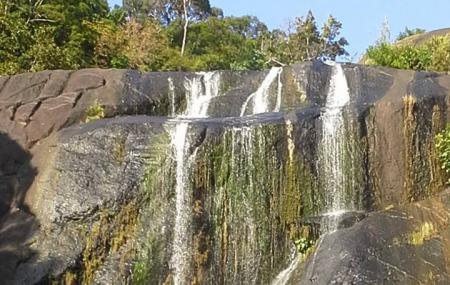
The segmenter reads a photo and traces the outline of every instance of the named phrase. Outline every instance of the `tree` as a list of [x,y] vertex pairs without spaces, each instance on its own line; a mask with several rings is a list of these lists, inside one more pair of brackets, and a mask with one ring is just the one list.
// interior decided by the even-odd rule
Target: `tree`
[[338,39],[336,38],[340,35],[340,31],[342,28],[342,24],[330,15],[327,20],[327,21],[322,28],[322,33],[320,37],[320,41],[322,45],[321,51],[319,52],[320,56],[333,60],[335,60],[337,56],[348,55],[344,47],[349,44],[345,38],[341,37]]
[[183,18],[184,24],[183,33],[183,37],[181,49],[181,56],[183,56],[184,55],[187,37],[188,26],[189,22],[188,11],[190,8],[190,0],[183,0],[183,6],[184,14]]
[[26,71],[38,71],[44,69],[62,68],[67,69],[76,69],[82,67],[89,66],[95,43],[95,34],[91,27],[91,23],[102,17],[106,17],[108,13],[108,6],[106,0],[50,0],[46,1],[40,0],[8,0],[0,2],[0,72],[9,74]]
[[135,20],[129,21],[117,26],[112,20],[104,20],[94,24],[94,28],[98,35],[94,52],[93,63],[96,66],[107,68],[111,67],[116,68],[131,68],[144,71],[157,70],[161,68],[164,54],[168,48],[167,39],[161,30],[158,25],[148,20],[142,23]]
[[410,29],[407,27],[405,27],[405,30],[398,35],[396,39],[396,41],[399,41],[403,39],[414,35],[421,34],[427,31],[425,30],[420,28]]
[[265,52],[272,61],[287,64],[291,64],[296,62],[321,58],[325,58],[335,60],[337,56],[348,55],[344,47],[349,44],[344,37],[339,37],[342,24],[330,15],[327,21],[319,31],[316,21],[311,11],[309,11],[305,18],[301,17],[297,18],[294,24],[290,24],[288,33],[280,30],[275,30],[270,33],[268,37],[269,44],[266,45]]
[[[182,19],[187,11],[187,18],[191,21],[199,21],[207,18],[213,13],[209,0],[124,0],[123,5],[130,17],[142,20],[147,17],[149,17],[160,22],[162,25],[167,26],[178,19]],[[184,9],[186,5],[188,9]]]
[[[165,67],[167,69],[178,69],[177,67],[184,70],[197,69],[259,69],[263,68],[265,58],[261,50],[261,46],[264,34],[268,33],[268,28],[255,17],[245,16],[243,17],[226,17],[222,18],[212,17],[200,22],[193,22],[190,26],[189,40],[186,45],[185,54],[185,59],[182,60],[176,57],[170,58]],[[172,48],[179,50],[183,35],[183,28],[179,21],[173,23],[168,27],[167,32],[170,44]]]
[[94,66],[109,68],[133,68],[146,71],[153,70],[208,70],[215,69],[254,70],[322,57],[333,59],[345,53],[346,40],[338,35],[343,25],[332,17],[319,29],[311,11],[303,18],[297,18],[291,29],[287,31],[277,30],[269,31],[264,23],[252,16],[236,17],[224,17],[221,8],[211,8],[209,0],[124,0],[125,8],[116,7],[109,12],[106,0],[2,0],[0,4],[0,73],[12,74],[27,71],[37,71],[45,69],[75,69]]
[[377,41],[377,44],[390,43],[391,39],[391,34],[390,29],[389,22],[387,17],[386,16],[382,24],[379,37]]

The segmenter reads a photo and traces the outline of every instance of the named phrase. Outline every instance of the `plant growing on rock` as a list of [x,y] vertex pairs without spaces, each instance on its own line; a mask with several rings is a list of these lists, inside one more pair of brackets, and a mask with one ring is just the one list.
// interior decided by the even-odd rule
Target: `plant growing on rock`
[[86,117],[85,121],[86,123],[101,119],[103,119],[105,116],[105,110],[104,106],[101,105],[97,102],[99,101],[95,101],[93,105],[88,108],[86,112]]
[[368,48],[364,62],[367,64],[384,66],[401,69],[423,70],[430,71],[450,71],[450,36],[437,36],[439,37],[434,37],[425,43],[417,46],[413,46],[408,44],[398,44],[380,43],[374,46]]
[[[438,154],[438,158],[440,162],[442,170],[443,169],[446,173],[448,177],[450,173],[450,123],[442,132],[436,135],[435,142],[435,146]],[[450,184],[450,177],[447,182],[447,184]]]
[[294,243],[299,254],[300,253],[302,255],[306,255],[310,249],[314,246],[315,242],[313,240],[305,238],[302,237],[294,241]]

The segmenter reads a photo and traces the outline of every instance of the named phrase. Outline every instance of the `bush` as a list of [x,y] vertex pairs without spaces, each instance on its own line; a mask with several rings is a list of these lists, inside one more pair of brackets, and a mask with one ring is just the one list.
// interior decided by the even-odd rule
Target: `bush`
[[314,246],[315,242],[312,240],[305,238],[301,238],[295,241],[294,242],[295,245],[298,253],[303,254],[301,255],[307,254],[308,250]]
[[87,123],[101,119],[103,119],[105,116],[105,110],[104,106],[101,105],[97,102],[99,101],[95,101],[93,105],[89,107],[86,111],[86,117],[85,122]]
[[385,43],[369,47],[366,54],[367,58],[366,63],[376,65],[384,66],[401,69],[423,70],[430,71],[450,71],[450,36],[440,36],[433,38],[425,44],[419,46],[399,45],[398,46]]

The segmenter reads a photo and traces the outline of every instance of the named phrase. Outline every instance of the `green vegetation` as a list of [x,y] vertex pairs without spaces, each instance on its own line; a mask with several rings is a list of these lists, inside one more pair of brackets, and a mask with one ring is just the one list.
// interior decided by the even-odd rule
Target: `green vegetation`
[[124,0],[124,7],[108,8],[107,0],[2,0],[0,4],[0,74],[12,74],[49,69],[76,69],[88,67],[113,68],[130,68],[145,71],[168,70],[207,70],[216,69],[253,70],[323,57],[333,59],[341,55],[346,55],[345,47],[348,43],[345,39],[339,36],[342,24],[331,16],[321,29],[310,11],[305,17],[299,17],[289,27],[287,31],[276,30],[270,31],[265,24],[253,16],[233,17],[224,17],[221,8],[211,7],[209,0]]
[[425,32],[426,32],[426,30],[418,28],[413,29],[409,29],[407,26],[403,32],[402,32],[397,36],[396,40],[399,41],[408,37],[415,35],[421,34]]
[[450,36],[439,36],[432,38],[423,44],[415,46],[404,44],[391,44],[384,42],[368,48],[365,62],[369,64],[392,67],[402,69],[422,70],[431,71],[450,71]]
[[307,253],[315,244],[316,243],[312,240],[305,238],[301,238],[295,241],[294,242],[294,243],[298,252],[299,253],[303,255]]
[[[437,150],[439,160],[441,164],[441,167],[449,176],[450,172],[450,125],[449,123],[444,131],[436,135],[435,142],[435,146]],[[447,183],[450,184],[450,179],[448,179]]]
[[395,68],[404,69],[425,70],[430,64],[431,59],[431,55],[427,49],[422,47],[418,48],[407,46],[402,47],[396,46],[386,43],[382,43],[376,46],[370,47],[367,51],[368,63],[371,64],[391,67]]
[[86,123],[101,119],[103,119],[105,116],[105,111],[104,106],[100,105],[96,100],[93,105],[89,107],[87,111],[86,112],[86,117],[85,121]]
[[66,0],[53,0],[49,1],[39,0],[1,0],[0,5],[0,74],[12,74],[27,71],[37,71],[45,69],[76,69],[90,65],[92,55],[96,40],[96,34],[92,27],[100,18],[108,18],[108,6],[106,0],[88,0],[84,1]]
[[413,232],[408,236],[408,242],[409,244],[418,246],[423,245],[424,241],[431,239],[435,234],[436,234],[437,230],[433,224],[429,222],[424,222],[420,227],[420,228]]

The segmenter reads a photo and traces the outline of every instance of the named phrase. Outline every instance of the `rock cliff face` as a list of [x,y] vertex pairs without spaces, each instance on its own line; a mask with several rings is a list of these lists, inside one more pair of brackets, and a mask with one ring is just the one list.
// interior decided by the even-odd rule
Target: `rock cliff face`
[[317,244],[315,253],[309,258],[304,267],[292,274],[291,284],[447,284],[449,280],[449,252],[450,230],[449,225],[450,209],[450,191],[447,190],[436,198],[369,214],[364,220],[351,227],[339,230],[321,237]]
[[[310,62],[280,69],[259,72],[157,73],[142,74],[134,71],[108,70],[54,71],[0,78],[0,177],[1,181],[0,278],[8,284],[44,284],[54,282],[68,284],[270,284],[290,284],[321,284],[349,282],[367,284],[391,281],[401,284],[449,283],[449,208],[447,193],[441,194],[446,179],[437,162],[433,138],[448,122],[450,76],[353,65],[342,65],[343,77],[336,79],[336,68],[320,62]],[[338,108],[342,130],[329,133],[335,146],[340,143],[332,169],[338,169],[343,215],[339,215],[336,231],[330,233],[330,195],[327,159],[324,116],[330,113],[330,90],[336,89],[336,80],[345,80],[350,100]],[[95,105],[104,119],[85,123],[88,112]],[[306,241],[314,246],[298,254],[293,242]],[[418,262],[413,255],[430,263],[411,273]],[[348,253],[343,259],[335,259],[341,250]],[[430,207],[440,210],[427,214]],[[366,247],[375,251],[361,252]],[[337,132],[343,137],[334,139]]]

